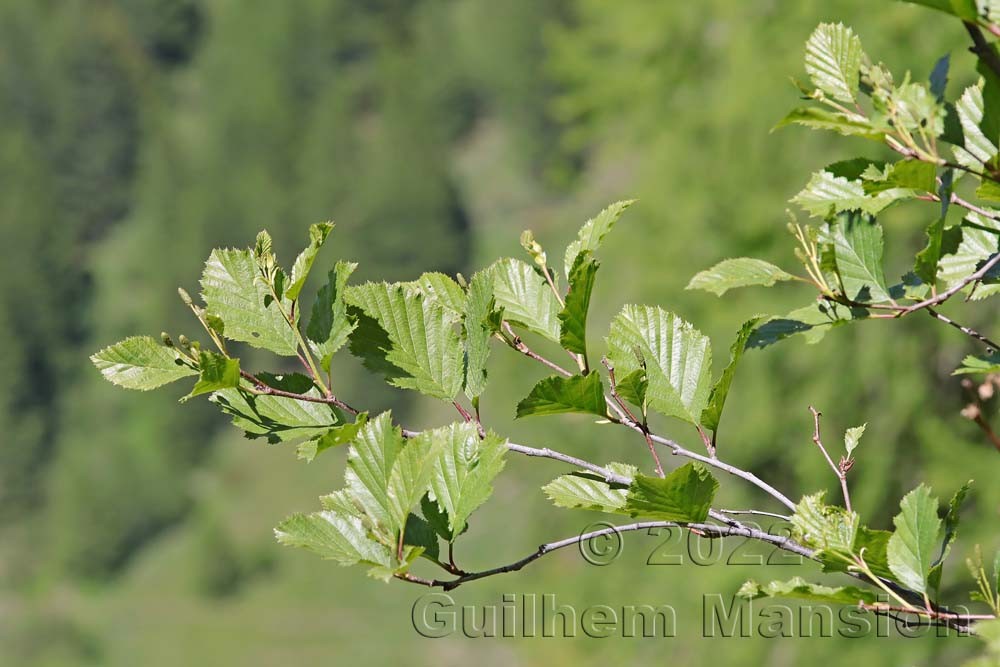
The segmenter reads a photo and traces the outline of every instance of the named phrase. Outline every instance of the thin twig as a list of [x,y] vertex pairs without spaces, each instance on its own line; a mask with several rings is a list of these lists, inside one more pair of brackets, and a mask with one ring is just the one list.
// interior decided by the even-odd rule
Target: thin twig
[[1000,350],[1000,345],[999,345],[979,332],[967,326],[958,323],[937,311],[929,307],[925,309],[930,316],[955,328],[967,335],[985,344],[995,350]]
[[846,480],[846,469],[844,465],[839,466],[835,464],[822,443],[820,431],[820,419],[821,413],[816,410],[812,405],[808,407],[813,416],[814,422],[814,431],[812,440],[820,450],[836,476],[840,483],[845,503],[845,507],[849,512],[853,511],[849,491]]
[[253,393],[261,395],[270,395],[283,397],[301,401],[328,404],[333,405],[353,415],[359,414],[358,410],[352,407],[332,394],[321,396],[317,396],[292,392],[279,389],[266,384],[250,373],[241,369],[240,372],[241,377],[251,382],[253,386],[250,390]]
[[988,42],[980,29],[975,23],[968,21],[964,21],[963,23],[973,42],[973,46],[969,50],[973,53],[998,76],[1000,76],[1000,58],[992,47]]
[[[614,369],[610,364],[606,357],[602,359],[602,363],[608,371],[611,396],[625,414],[633,422],[638,423],[637,419],[627,405],[621,398],[617,392],[617,383]],[[650,436],[648,426],[644,419],[641,424],[642,428],[642,434],[646,442],[651,455],[655,463],[656,472],[661,478],[666,477],[654,444]]]
[[563,368],[557,364],[536,353],[527,346],[520,337],[513,330],[508,322],[504,321],[502,327],[505,332],[510,338],[504,337],[505,342],[514,349],[531,358],[545,365],[556,372],[561,374],[566,377],[572,377],[573,373]]

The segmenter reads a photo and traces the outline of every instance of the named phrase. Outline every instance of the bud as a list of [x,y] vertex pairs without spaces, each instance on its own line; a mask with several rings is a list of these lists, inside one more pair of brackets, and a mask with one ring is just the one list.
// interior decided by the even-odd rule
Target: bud
[[193,301],[191,297],[187,291],[179,286],[178,293],[183,302],[187,305],[192,305]]
[[171,338],[167,332],[161,332],[160,336],[162,344],[167,347],[174,347],[174,344]]
[[522,246],[532,257],[535,263],[540,267],[545,267],[547,259],[546,254],[541,246],[534,238],[531,230],[524,230],[521,235],[520,240]]
[[182,348],[187,349],[191,346],[190,340],[183,334],[181,334],[178,339],[179,344]]

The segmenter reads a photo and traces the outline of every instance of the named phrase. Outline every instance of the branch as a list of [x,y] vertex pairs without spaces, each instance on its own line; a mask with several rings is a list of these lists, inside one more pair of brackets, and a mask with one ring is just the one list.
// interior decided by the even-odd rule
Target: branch
[[930,316],[957,329],[963,333],[979,341],[996,350],[1000,350],[1000,346],[979,332],[969,327],[960,324],[933,309],[929,307],[925,309]]
[[820,450],[839,481],[841,486],[846,508],[849,512],[852,512],[851,500],[846,480],[846,469],[843,464],[839,466],[835,464],[821,441],[820,430],[820,419],[821,413],[816,410],[812,405],[808,407],[813,416],[814,422],[814,431],[812,439]]
[[353,415],[359,414],[359,411],[344,402],[331,393],[323,396],[316,396],[291,392],[275,388],[268,385],[250,373],[241,369],[240,376],[252,383],[253,387],[251,391],[256,394],[261,395],[270,395],[284,397],[302,401],[328,404],[333,405]]
[[968,49],[974,54],[1000,78],[1000,58],[997,53],[987,41],[979,27],[974,22],[964,21],[963,23],[973,42],[973,46]]

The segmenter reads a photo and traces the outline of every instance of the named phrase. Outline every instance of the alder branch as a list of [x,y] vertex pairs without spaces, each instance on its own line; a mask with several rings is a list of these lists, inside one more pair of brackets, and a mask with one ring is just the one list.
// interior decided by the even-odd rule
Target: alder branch
[[813,416],[814,424],[814,429],[812,440],[820,450],[840,483],[845,503],[845,507],[849,512],[853,512],[849,491],[846,480],[846,469],[843,463],[840,465],[835,464],[823,444],[821,439],[820,428],[820,421],[821,413],[812,406],[809,406],[809,410]]

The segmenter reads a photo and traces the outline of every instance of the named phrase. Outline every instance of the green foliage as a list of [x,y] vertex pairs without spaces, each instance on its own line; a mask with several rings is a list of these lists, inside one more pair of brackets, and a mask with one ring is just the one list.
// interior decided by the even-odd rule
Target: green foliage
[[627,496],[624,511],[634,516],[641,516],[679,522],[701,522],[706,519],[719,484],[702,464],[694,462],[682,465],[662,478],[639,474],[634,477]]
[[899,581],[911,589],[921,593],[927,593],[927,581],[933,561],[933,552],[939,540],[941,525],[941,521],[938,515],[938,501],[927,486],[921,485],[903,497],[900,505],[901,511],[893,520],[896,529],[889,541],[887,554],[889,567]]
[[702,289],[721,296],[730,289],[747,286],[772,286],[779,281],[787,281],[795,278],[776,266],[762,260],[748,258],[726,259],[710,269],[701,272],[692,277],[686,289]]
[[796,577],[786,582],[773,581],[763,586],[752,580],[746,581],[737,594],[748,600],[752,600],[764,598],[789,598],[848,605],[856,605],[860,602],[871,604],[877,603],[877,596],[871,591],[851,586],[830,587],[818,584],[810,583],[800,577]]
[[851,29],[839,24],[821,24],[812,34],[806,44],[805,67],[815,85],[826,94],[841,102],[854,103],[857,97],[859,82],[859,74],[863,53],[860,40]]
[[586,375],[576,375],[571,377],[551,376],[538,382],[528,396],[517,404],[517,417],[571,413],[591,413],[605,418],[607,410],[605,404],[603,385],[599,374],[594,371]]
[[[628,487],[611,484],[592,473],[584,471],[560,476],[541,488],[543,492],[556,506],[572,509],[586,509],[611,513],[624,513],[629,491]],[[610,463],[605,467],[614,473],[630,478],[635,478],[638,472],[637,468],[628,464]]]
[[736,369],[743,355],[748,341],[760,319],[756,317],[744,323],[737,334],[737,336],[730,349],[730,361],[720,377],[712,388],[707,405],[701,414],[700,421],[703,426],[713,431],[717,431],[725,403],[734,378]]
[[569,351],[587,357],[586,336],[586,324],[591,295],[599,263],[590,257],[590,250],[584,250],[577,255],[569,275],[569,290],[566,295],[565,305],[558,315],[560,323],[560,344]]
[[196,375],[199,373],[189,361],[185,361],[179,351],[174,348],[166,346],[148,336],[129,337],[92,355],[91,359],[103,376],[112,383],[129,389],[150,390],[188,376]]
[[580,254],[589,251],[594,254],[600,247],[604,239],[613,228],[623,213],[633,204],[634,200],[617,201],[610,205],[584,224],[579,231],[576,239],[568,245],[565,254],[565,270],[567,278],[571,278],[575,264]]
[[560,342],[560,325],[558,315],[560,311],[559,303],[543,276],[528,264],[522,261],[513,259],[504,259],[499,261],[490,268],[494,279],[494,295],[496,307],[503,309],[505,319],[513,325],[523,327],[554,342]]

